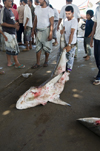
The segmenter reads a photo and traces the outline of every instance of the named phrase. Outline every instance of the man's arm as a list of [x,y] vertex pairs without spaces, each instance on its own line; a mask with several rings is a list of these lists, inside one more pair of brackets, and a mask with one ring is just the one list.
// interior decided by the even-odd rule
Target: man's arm
[[68,46],[63,49],[67,49],[66,50],[68,53],[71,49],[71,46],[70,47],[69,44],[71,45],[71,44],[73,40],[73,36],[75,31],[75,29],[71,28],[71,33],[69,38]]
[[48,41],[51,41],[52,39],[53,29],[54,21],[54,17],[50,17],[52,18],[49,18],[50,22],[50,31],[48,39]]
[[63,28],[60,32],[61,36],[64,32],[65,30],[65,27],[63,27]]
[[59,28],[59,27],[62,21],[62,18],[59,18],[57,29],[58,32]]
[[4,22],[0,25],[3,26],[13,28],[17,28],[19,24],[17,23],[13,24],[9,24]]
[[37,26],[37,16],[35,15],[33,27],[32,32],[32,38],[34,36],[34,32]]
[[96,29],[97,25],[97,22],[94,22],[94,26],[93,27],[91,39],[90,46],[93,47],[93,40]]
[[0,31],[0,32],[3,36],[5,39],[5,41],[9,40],[7,38],[1,30]]
[[80,21],[80,18],[77,19],[79,24]]

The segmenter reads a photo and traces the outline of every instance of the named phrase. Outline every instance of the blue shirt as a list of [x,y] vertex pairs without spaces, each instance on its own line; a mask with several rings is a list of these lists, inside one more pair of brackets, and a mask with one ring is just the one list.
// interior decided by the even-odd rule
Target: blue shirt
[[94,23],[93,20],[89,19],[91,20],[87,20],[86,22],[85,33],[85,37],[87,37],[91,34],[93,27]]

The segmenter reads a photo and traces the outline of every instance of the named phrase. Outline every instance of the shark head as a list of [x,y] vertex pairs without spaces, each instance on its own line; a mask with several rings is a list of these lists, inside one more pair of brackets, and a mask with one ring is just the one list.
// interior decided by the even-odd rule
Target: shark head
[[41,90],[42,89],[33,87],[27,91],[26,90],[26,94],[25,92],[19,99],[16,104],[16,108],[19,109],[25,109],[30,107],[33,106],[33,107],[37,105],[35,104],[37,104],[35,100],[37,97],[41,95]]

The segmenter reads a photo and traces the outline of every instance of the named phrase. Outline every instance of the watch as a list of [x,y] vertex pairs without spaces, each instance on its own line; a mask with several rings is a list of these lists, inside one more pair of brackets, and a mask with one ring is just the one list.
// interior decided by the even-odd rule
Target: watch
[[71,44],[68,44],[68,46],[71,46]]

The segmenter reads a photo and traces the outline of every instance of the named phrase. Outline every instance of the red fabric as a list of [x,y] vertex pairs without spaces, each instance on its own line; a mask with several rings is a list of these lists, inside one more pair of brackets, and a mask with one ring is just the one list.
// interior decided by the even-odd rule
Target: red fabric
[[13,4],[13,8],[16,9],[17,9],[17,5],[15,4]]
[[19,19],[17,10],[13,8],[10,8],[12,11],[15,17],[15,21],[18,21]]

